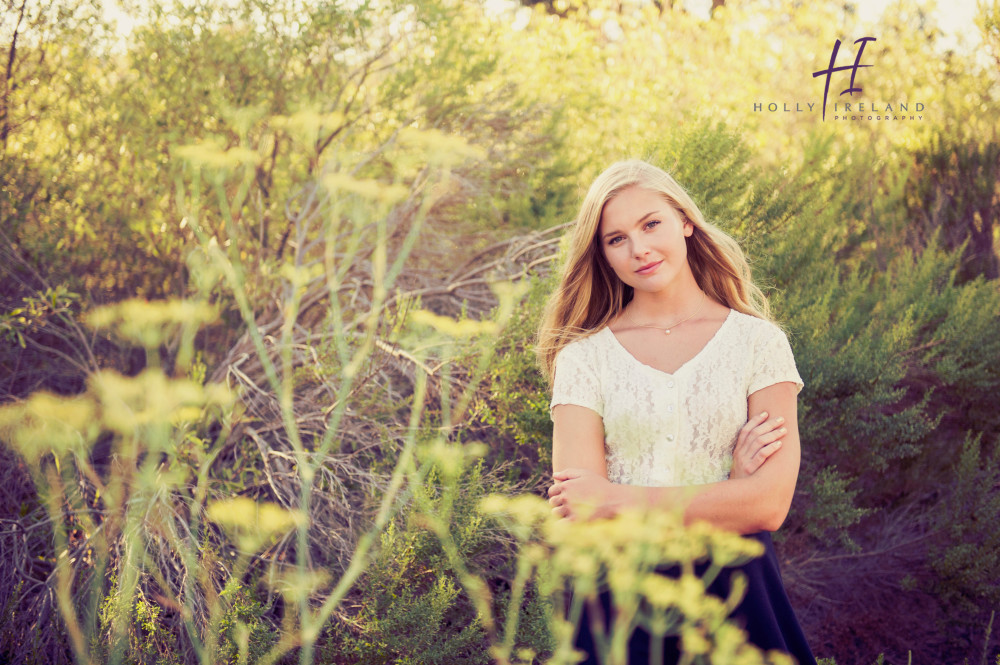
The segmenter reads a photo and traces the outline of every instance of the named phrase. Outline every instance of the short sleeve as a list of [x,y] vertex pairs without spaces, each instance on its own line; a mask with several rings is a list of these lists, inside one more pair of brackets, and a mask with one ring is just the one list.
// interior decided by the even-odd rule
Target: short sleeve
[[786,336],[780,328],[768,323],[757,338],[754,349],[751,372],[747,396],[757,391],[772,385],[783,382],[791,382],[796,384],[799,391],[803,388],[803,382],[797,370],[791,348]]
[[557,354],[550,406],[550,418],[553,406],[562,404],[579,405],[590,409],[603,417],[603,399],[601,394],[599,377],[595,365],[579,342],[575,342],[566,346]]

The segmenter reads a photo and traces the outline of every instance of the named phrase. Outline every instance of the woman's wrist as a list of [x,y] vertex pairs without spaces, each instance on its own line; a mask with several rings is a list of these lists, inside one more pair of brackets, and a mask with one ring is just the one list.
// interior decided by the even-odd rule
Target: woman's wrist
[[690,498],[690,490],[686,492],[685,488],[671,487],[623,485],[616,485],[614,502],[616,507],[615,513],[628,509],[646,510],[655,509],[674,509],[685,505]]
[[623,510],[632,509],[644,509],[649,507],[650,499],[648,495],[649,488],[641,486],[622,484],[614,484],[613,501],[614,508],[613,511],[616,515]]

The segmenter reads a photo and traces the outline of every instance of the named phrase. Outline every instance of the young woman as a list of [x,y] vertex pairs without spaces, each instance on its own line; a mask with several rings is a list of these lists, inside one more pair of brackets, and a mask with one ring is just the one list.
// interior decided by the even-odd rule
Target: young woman
[[[539,335],[539,354],[552,385],[554,483],[548,491],[554,513],[572,520],[581,514],[611,516],[626,506],[683,510],[686,522],[703,521],[762,541],[766,554],[741,568],[750,583],[746,597],[734,615],[757,647],[787,651],[803,665],[815,662],[784,592],[770,535],[785,519],[793,496],[800,460],[795,401],[802,384],[785,334],[770,321],[766,298],[750,279],[750,269],[736,241],[706,221],[689,196],[666,172],[643,161],[630,161],[613,164],[591,185],[576,223],[560,285],[550,299]],[[630,665],[649,661],[648,636],[636,635],[630,644]],[[577,645],[597,663],[586,619],[581,622]],[[676,642],[667,645],[666,662],[677,658]]]

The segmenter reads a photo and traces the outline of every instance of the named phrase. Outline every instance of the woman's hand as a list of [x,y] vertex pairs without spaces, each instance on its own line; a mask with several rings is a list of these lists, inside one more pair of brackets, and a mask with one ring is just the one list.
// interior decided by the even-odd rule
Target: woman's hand
[[548,490],[549,502],[555,515],[573,520],[581,517],[598,518],[611,517],[616,514],[622,503],[621,486],[611,483],[606,477],[591,470],[574,468],[556,471],[553,475],[555,482]]
[[787,432],[783,417],[768,418],[768,412],[763,412],[747,422],[740,430],[733,453],[733,463],[730,475],[731,479],[744,478],[749,477],[760,468],[771,455],[779,450],[782,444],[781,439]]

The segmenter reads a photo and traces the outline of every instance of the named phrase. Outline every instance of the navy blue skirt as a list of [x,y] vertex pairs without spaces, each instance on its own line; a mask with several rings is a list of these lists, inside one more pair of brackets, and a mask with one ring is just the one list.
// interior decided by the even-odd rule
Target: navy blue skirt
[[[748,632],[749,642],[763,650],[779,650],[793,656],[800,665],[815,665],[816,661],[809,647],[789,601],[781,579],[777,557],[769,531],[744,536],[759,541],[766,548],[763,555],[741,566],[724,569],[708,588],[708,592],[722,598],[728,597],[731,574],[738,569],[747,577],[747,590],[744,598],[729,619]],[[642,665],[650,662],[650,635],[645,629],[639,628],[630,636],[628,665]],[[574,646],[588,654],[585,665],[595,665],[599,663],[590,629],[590,618],[585,604]],[[666,664],[677,663],[680,657],[677,638],[665,638],[662,663]],[[600,597],[604,618],[611,617],[611,603],[610,592],[603,592]],[[677,576],[678,569],[658,569],[658,573]],[[699,575],[703,573],[705,565],[696,570]]]

